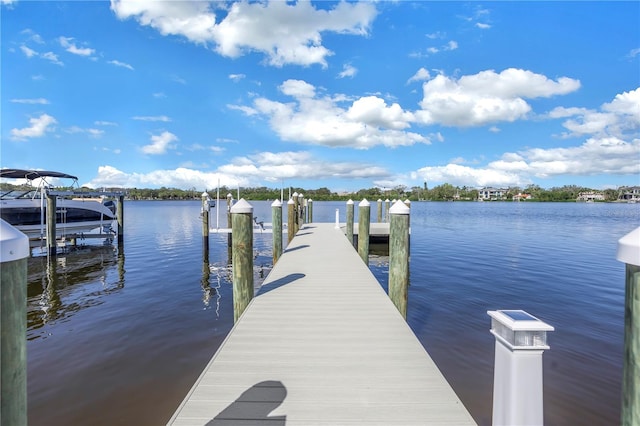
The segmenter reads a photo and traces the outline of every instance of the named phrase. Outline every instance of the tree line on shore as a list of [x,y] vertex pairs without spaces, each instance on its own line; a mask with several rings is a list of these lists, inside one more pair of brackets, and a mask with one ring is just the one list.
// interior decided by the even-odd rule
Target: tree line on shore
[[[355,201],[365,199],[372,201],[398,199],[416,201],[476,201],[480,195],[478,189],[465,186],[459,187],[446,183],[429,189],[425,183],[423,187],[415,186],[411,188],[401,185],[391,188],[382,188],[376,187],[350,192],[335,192],[325,187],[314,189],[306,189],[298,187],[288,187],[283,190],[279,188],[255,187],[228,188],[224,186],[220,188],[220,199],[226,199],[228,193],[235,199],[239,190],[241,197],[250,200],[269,200],[280,199],[282,192],[287,200],[292,193],[303,194],[306,199],[310,198],[316,201],[345,201],[351,199]],[[568,185],[546,189],[536,185],[530,185],[523,188],[517,187],[511,187],[498,199],[502,201],[513,201],[515,196],[523,201],[554,202],[576,201],[579,194],[589,192],[602,194],[602,201],[616,201],[621,190],[615,189],[608,189],[600,191],[574,185]],[[201,199],[202,193],[195,188],[183,189],[163,187],[159,188],[114,188],[105,190],[112,191],[124,191],[128,200],[188,200]],[[0,183],[0,190],[25,189],[23,187],[6,183]],[[216,196],[217,189],[206,191],[213,200]],[[95,191],[89,188],[81,188],[87,191]],[[78,188],[59,188],[69,190]]]
[[[365,198],[372,201],[390,199],[398,199],[416,201],[474,201],[478,200],[479,192],[476,188],[460,187],[446,183],[429,189],[426,184],[422,187],[408,187],[400,185],[392,188],[377,188],[361,189],[354,192],[335,192],[325,187],[314,189],[306,189],[298,187],[289,187],[282,190],[278,188],[256,187],[239,187],[240,197],[249,200],[269,200],[280,199],[282,192],[285,199],[289,199],[289,194],[303,194],[306,199],[310,198],[316,201],[345,201],[351,199],[357,201]],[[603,201],[614,201],[618,199],[619,189],[609,189],[601,191],[573,185],[544,189],[536,185],[530,185],[524,188],[510,187],[500,199],[504,201],[513,201],[514,197],[526,195],[520,199],[524,201],[553,202],[562,202],[575,201],[580,193],[591,192],[603,194]],[[201,199],[202,192],[194,188],[187,190],[163,187],[158,189],[144,189],[132,188],[126,190],[128,199],[139,200],[168,200]],[[226,199],[227,194],[231,194],[233,198],[237,197],[238,188],[229,188],[222,186],[220,190],[220,199]],[[210,198],[215,199],[217,190],[208,190]]]

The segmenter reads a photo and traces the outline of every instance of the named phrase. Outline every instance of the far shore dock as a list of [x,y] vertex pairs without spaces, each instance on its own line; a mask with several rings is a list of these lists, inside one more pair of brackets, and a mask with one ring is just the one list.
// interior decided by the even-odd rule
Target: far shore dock
[[260,289],[168,423],[172,425],[357,425],[471,425],[475,422],[408,325],[347,238],[342,227],[326,223],[304,224],[289,244]]

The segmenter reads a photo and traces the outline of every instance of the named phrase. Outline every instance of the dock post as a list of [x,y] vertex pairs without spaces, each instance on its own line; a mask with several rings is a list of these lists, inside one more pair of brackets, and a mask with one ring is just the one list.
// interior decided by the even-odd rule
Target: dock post
[[0,313],[0,425],[27,425],[27,367],[26,344],[27,316],[27,264],[30,253],[28,237],[5,221],[0,219],[0,292],[1,296]]
[[640,226],[633,231],[621,238],[618,242],[617,260],[625,263],[625,302],[623,372],[621,425],[628,426],[640,424]]
[[398,202],[390,208],[389,261],[389,270],[388,287],[389,297],[406,321],[408,294],[409,272],[409,224],[410,210],[404,203]]
[[57,239],[56,230],[57,206],[57,200],[55,195],[50,195],[47,191],[46,196],[46,235],[47,251],[49,256],[56,256],[57,254],[56,237]]
[[380,199],[378,199],[377,202],[377,222],[380,223],[382,222],[382,202],[384,202]]
[[245,200],[241,198],[230,210],[232,221],[232,254],[234,317],[234,323],[238,320],[246,308],[253,297],[254,291],[253,284],[253,207]]
[[298,204],[299,208],[298,215],[298,222],[299,226],[298,229],[300,229],[305,222],[305,200],[304,196],[301,192],[298,197]]
[[294,192],[292,195],[294,203],[293,214],[294,218],[293,222],[294,228],[293,226],[294,231],[293,236],[297,233],[299,229],[298,216],[299,205],[298,200],[298,193]]
[[365,197],[359,204],[359,217],[358,240],[358,253],[367,266],[368,265],[369,247],[370,221],[370,204]]
[[204,250],[208,251],[209,245],[209,226],[210,206],[209,202],[210,198],[208,192],[204,192],[201,194],[202,202],[201,214],[202,218],[202,226],[203,248]]
[[287,246],[291,242],[294,237],[296,233],[295,228],[295,204],[294,199],[290,198],[287,204],[288,210],[288,219],[287,223],[288,227],[288,239]]
[[122,243],[124,240],[124,195],[122,194],[117,197],[116,209],[117,229],[117,237],[118,243]]
[[310,198],[309,197],[308,204],[308,221],[309,223],[313,223],[313,200]]
[[[227,228],[231,230],[232,226],[232,222],[231,209],[233,201],[233,197],[231,193],[228,193],[226,197],[227,203]],[[232,242],[232,232],[228,232],[228,247],[231,248]]]
[[282,253],[282,203],[277,199],[271,204],[272,210],[272,218],[273,256],[273,265],[275,265]]
[[384,222],[387,223],[388,223],[390,219],[389,217],[390,201],[387,197],[387,199],[385,199],[385,217]]
[[544,421],[543,410],[543,374],[542,355],[545,350],[549,349],[547,342],[547,332],[555,330],[552,326],[521,310],[500,310],[486,312],[491,318],[491,332],[496,338],[495,349],[493,403],[492,425],[519,425],[542,426]]
[[350,198],[346,204],[346,236],[349,242],[354,246],[354,203]]

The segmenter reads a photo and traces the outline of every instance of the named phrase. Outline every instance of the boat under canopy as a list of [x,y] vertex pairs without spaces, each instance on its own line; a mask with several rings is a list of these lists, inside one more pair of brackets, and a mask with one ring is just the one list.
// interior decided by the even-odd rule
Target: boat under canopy
[[113,233],[111,224],[116,218],[115,203],[105,197],[86,197],[82,192],[74,191],[65,196],[56,191],[52,191],[46,178],[57,178],[74,180],[72,186],[78,186],[76,176],[60,172],[39,170],[11,169],[0,169],[0,178],[33,180],[42,179],[38,186],[27,190],[12,190],[0,194],[0,217],[27,235],[31,239],[45,239],[46,206],[45,197],[56,197],[56,227],[58,237],[63,237],[68,234],[83,234],[98,229],[109,234]]

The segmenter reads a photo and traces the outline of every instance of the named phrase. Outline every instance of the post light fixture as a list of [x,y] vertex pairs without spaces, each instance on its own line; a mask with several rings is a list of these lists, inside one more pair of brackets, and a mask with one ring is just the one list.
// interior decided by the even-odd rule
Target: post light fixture
[[547,333],[555,328],[523,310],[499,310],[487,312],[491,319],[491,332],[496,338],[495,350],[493,405],[493,425],[543,425],[543,380],[542,357],[543,351],[549,349],[547,342]]

